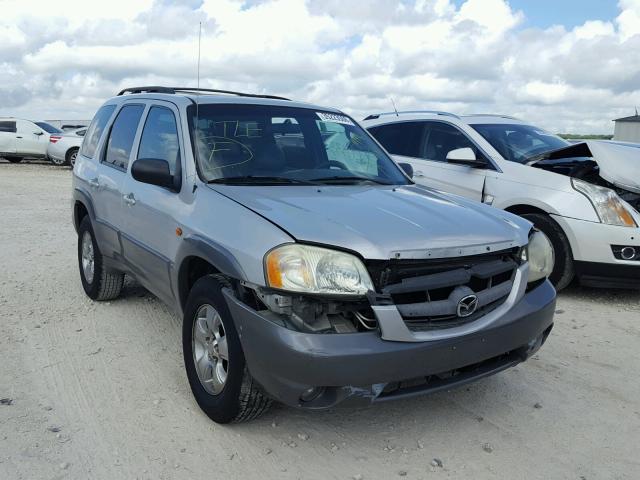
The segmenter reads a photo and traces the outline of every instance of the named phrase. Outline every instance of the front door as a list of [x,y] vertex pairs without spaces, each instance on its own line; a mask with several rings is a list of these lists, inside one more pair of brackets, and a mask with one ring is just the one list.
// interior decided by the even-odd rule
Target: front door
[[157,102],[149,107],[136,150],[132,156],[132,163],[141,158],[163,160],[168,162],[171,174],[177,178],[175,190],[139,182],[131,176],[130,169],[123,186],[123,213],[124,225],[122,235],[122,241],[125,260],[138,279],[143,285],[165,301],[173,301],[170,278],[171,259],[175,258],[181,239],[179,234],[177,218],[181,205],[179,187],[182,177],[181,138],[178,127],[180,123],[179,111],[172,104]]
[[[445,192],[457,194],[478,201],[482,201],[485,178],[487,173],[486,169],[448,163],[446,157],[450,151],[462,148],[471,148],[475,153],[477,158],[484,158],[484,154],[467,138],[465,134],[452,125],[442,122],[425,122],[426,130],[420,160],[415,160],[411,162],[414,169],[414,181]],[[491,164],[487,160],[487,168]]]

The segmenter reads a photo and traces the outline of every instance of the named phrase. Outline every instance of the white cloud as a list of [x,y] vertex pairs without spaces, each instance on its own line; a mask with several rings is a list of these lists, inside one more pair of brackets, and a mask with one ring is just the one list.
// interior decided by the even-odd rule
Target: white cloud
[[357,116],[391,108],[390,97],[403,109],[443,109],[459,112],[498,112],[525,117],[552,131],[611,132],[611,119],[631,113],[634,105],[640,105],[640,0],[619,0],[619,15],[609,21],[593,20],[569,30],[561,26],[561,17],[550,29],[522,29],[525,13],[512,9],[506,0],[468,0],[458,9],[451,0],[371,0],[364,2],[341,0],[120,0],[98,1],[60,0],[52,4],[43,0],[0,0],[0,115],[19,115],[32,118],[90,117],[101,102],[125,86],[140,84],[195,85],[198,24],[203,23],[201,85],[282,94],[293,98],[340,107]]

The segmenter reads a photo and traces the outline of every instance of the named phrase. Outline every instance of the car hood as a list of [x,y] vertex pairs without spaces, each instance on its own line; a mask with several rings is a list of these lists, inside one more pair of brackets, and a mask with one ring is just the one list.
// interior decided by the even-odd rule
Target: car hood
[[531,166],[543,161],[579,157],[590,157],[598,164],[600,177],[619,187],[640,194],[640,153],[636,145],[593,140],[589,140],[546,153],[527,163]]
[[503,211],[455,196],[445,194],[420,186],[247,186],[209,185],[213,189],[243,205],[280,227],[297,241],[334,246],[353,251],[368,259],[413,258],[436,258],[485,253],[527,244],[531,224],[527,221]]

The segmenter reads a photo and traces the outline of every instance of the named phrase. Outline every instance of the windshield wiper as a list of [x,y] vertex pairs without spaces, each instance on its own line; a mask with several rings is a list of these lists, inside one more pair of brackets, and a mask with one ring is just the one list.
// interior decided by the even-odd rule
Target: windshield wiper
[[387,182],[375,179],[369,177],[359,176],[331,176],[327,177],[323,177],[311,179],[314,182],[319,182],[328,184],[333,183],[338,183],[345,182],[354,183],[358,182],[358,183],[367,181],[383,185],[392,185],[392,183]]
[[245,176],[223,177],[210,180],[206,183],[213,184],[254,184],[277,185],[290,184],[309,185],[313,185],[313,183],[306,181],[287,177],[271,176],[258,176],[249,175]]

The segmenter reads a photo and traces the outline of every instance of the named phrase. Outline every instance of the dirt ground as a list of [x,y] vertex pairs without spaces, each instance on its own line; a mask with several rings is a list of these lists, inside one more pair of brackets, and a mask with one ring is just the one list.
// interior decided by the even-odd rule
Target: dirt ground
[[459,390],[357,410],[343,409],[313,414],[279,406],[252,423],[219,427],[201,413],[190,393],[182,362],[179,321],[162,302],[131,282],[117,301],[93,304],[83,293],[77,272],[76,237],[71,222],[70,198],[71,172],[40,163],[11,165],[0,159],[0,400],[0,479],[190,479],[194,478],[283,479],[495,478],[504,479],[640,479],[640,293],[571,288],[559,295],[555,328],[543,349],[527,363]]

